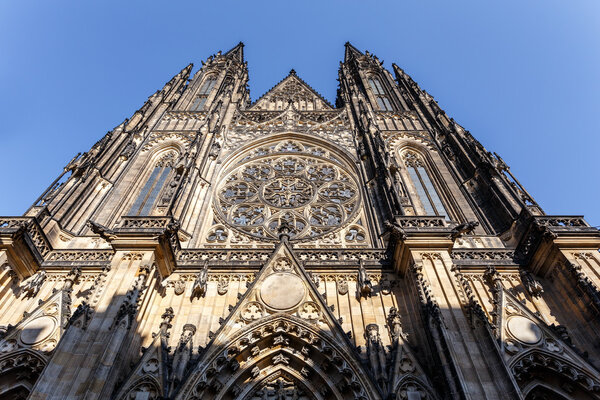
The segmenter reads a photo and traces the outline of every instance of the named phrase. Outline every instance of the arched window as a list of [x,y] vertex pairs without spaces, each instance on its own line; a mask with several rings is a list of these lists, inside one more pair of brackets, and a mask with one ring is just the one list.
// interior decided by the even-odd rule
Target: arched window
[[403,159],[408,172],[409,177],[415,189],[420,202],[422,205],[426,215],[441,216],[448,218],[448,214],[435,188],[425,167],[425,163],[420,156],[413,152],[408,151],[403,154]]
[[393,110],[392,106],[382,85],[379,79],[375,77],[369,77],[368,80],[372,90],[374,94],[379,108],[383,111],[391,111]]
[[162,157],[156,164],[151,174],[139,193],[128,214],[130,216],[146,216],[151,214],[158,201],[158,197],[173,168],[173,164],[176,156],[174,152],[170,152],[170,153]]
[[197,96],[194,100],[191,107],[191,111],[199,111],[203,110],[206,102],[210,93],[214,87],[216,82],[216,76],[211,76],[207,77],[200,89]]

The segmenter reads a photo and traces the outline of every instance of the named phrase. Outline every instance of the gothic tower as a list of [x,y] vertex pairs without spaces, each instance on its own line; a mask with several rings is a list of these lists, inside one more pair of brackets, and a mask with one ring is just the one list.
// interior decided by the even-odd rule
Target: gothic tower
[[452,118],[396,64],[389,72],[375,56],[346,43],[344,61],[340,64],[338,96],[333,106],[293,71],[254,103],[250,99],[247,68],[241,43],[229,51],[210,56],[193,75],[191,63],[147,99],[141,108],[98,141],[88,152],[75,156],[22,217],[0,217],[0,399],[302,399],[429,399],[600,399],[600,232],[578,216],[547,216],[498,155],[490,152]]

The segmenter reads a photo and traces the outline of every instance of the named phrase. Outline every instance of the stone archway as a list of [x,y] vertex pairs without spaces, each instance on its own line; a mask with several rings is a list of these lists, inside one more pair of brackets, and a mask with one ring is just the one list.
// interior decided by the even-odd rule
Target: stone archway
[[190,399],[212,398],[216,400],[230,400],[244,398],[253,399],[253,393],[275,383],[269,380],[277,373],[283,373],[285,377],[283,385],[295,385],[297,390],[305,392],[305,397],[310,400],[339,399],[367,400],[380,398],[377,390],[372,384],[358,361],[351,353],[351,349],[336,341],[323,331],[299,318],[285,314],[276,314],[251,325],[241,333],[220,344],[214,343],[212,347],[214,351],[206,355],[177,395],[175,399]]

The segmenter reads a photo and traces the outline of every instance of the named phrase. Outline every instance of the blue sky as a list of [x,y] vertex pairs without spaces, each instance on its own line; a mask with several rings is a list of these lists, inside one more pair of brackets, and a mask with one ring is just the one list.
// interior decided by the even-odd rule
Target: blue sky
[[263,2],[259,1],[182,2],[176,1],[28,1],[0,2],[0,149],[0,181],[3,189],[0,195],[0,215],[18,215],[24,212],[77,152],[88,150],[99,138],[142,105],[146,98],[190,61],[199,67],[202,60],[219,50],[228,50],[241,40],[246,44],[245,51],[250,71],[251,97],[256,99],[288,73],[291,68],[329,100],[334,102],[338,64],[343,56],[343,44],[348,40],[360,49],[372,51],[389,67],[395,61],[438,101],[447,112],[491,150],[501,154],[513,172],[548,214],[584,214],[591,225],[600,226],[598,149],[600,144],[598,122],[600,106],[600,1],[590,1],[350,1]]

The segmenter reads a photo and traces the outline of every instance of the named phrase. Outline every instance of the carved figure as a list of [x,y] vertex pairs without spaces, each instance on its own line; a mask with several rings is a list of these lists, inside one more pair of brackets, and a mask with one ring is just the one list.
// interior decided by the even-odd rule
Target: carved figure
[[21,288],[27,297],[33,297],[37,295],[47,277],[46,271],[42,270],[26,280]]
[[362,259],[359,268],[357,282],[358,283],[359,297],[364,296],[366,297],[371,295],[372,291],[372,284],[368,276],[366,269],[363,264]]
[[200,298],[205,296],[207,288],[208,274],[208,263],[205,264],[201,271],[196,275],[196,279],[193,285],[192,289],[192,293],[191,297],[192,299],[196,297]]

